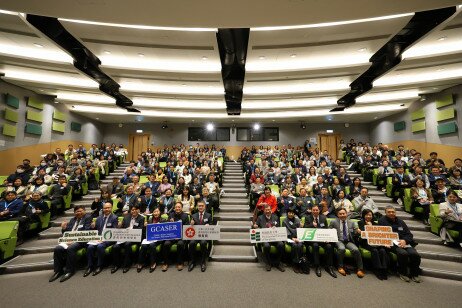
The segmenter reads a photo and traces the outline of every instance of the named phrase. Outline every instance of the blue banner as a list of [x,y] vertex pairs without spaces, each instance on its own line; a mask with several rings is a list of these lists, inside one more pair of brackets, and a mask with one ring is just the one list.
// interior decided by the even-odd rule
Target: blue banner
[[148,224],[146,228],[147,241],[160,240],[167,240],[182,239],[182,221],[176,222],[170,222],[164,223]]

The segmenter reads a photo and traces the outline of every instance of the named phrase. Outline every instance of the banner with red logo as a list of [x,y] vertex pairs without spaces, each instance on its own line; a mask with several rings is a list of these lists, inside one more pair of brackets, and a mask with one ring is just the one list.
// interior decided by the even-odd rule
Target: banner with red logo
[[188,225],[184,225],[183,228],[183,240],[220,240],[220,226],[216,225],[193,225],[195,226]]

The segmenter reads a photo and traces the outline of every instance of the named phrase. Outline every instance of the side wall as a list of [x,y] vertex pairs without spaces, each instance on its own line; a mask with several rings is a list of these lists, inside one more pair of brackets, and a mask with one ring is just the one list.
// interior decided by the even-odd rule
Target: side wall
[[[43,95],[38,95],[33,92],[5,82],[0,80],[0,175],[10,174],[18,164],[22,163],[22,158],[29,158],[33,164],[37,164],[40,159],[40,155],[54,151],[56,147],[60,147],[64,148],[71,143],[77,146],[78,142],[89,145],[93,143],[99,143],[103,141],[103,124],[70,112],[66,107],[61,104],[54,104],[53,98]],[[64,133],[52,132],[52,116],[55,109],[65,114],[66,117]],[[41,125],[42,129],[42,136],[25,133],[25,122]],[[28,109],[41,112],[43,116],[43,123],[26,120],[26,112]],[[2,130],[5,123],[16,126],[17,132],[16,137],[7,136],[2,134]],[[26,106],[27,97],[31,97],[43,103],[44,107],[42,111]],[[19,108],[16,109],[6,105],[6,93],[14,96],[19,99]],[[4,119],[6,107],[18,113],[18,122],[16,123]],[[77,132],[71,131],[71,122],[76,122],[81,124],[81,131]]]
[[[430,152],[436,151],[445,162],[452,165],[452,161],[457,157],[462,157],[462,86],[460,85],[445,90],[437,94],[427,95],[426,100],[414,102],[407,111],[370,123],[370,139],[373,144],[380,142],[396,147],[401,144],[410,149],[414,148],[422,153],[424,157],[428,157]],[[425,115],[426,130],[415,133],[412,132],[412,124],[420,120],[412,121],[411,118],[412,113],[423,108]],[[439,135],[437,129],[438,124],[449,122],[456,121],[459,128],[457,132],[445,135]],[[442,122],[437,122],[437,111],[454,108],[456,112],[456,119]],[[449,94],[453,94],[455,104],[438,109],[436,105],[436,100]],[[394,130],[394,123],[405,121],[406,129],[396,132]]]

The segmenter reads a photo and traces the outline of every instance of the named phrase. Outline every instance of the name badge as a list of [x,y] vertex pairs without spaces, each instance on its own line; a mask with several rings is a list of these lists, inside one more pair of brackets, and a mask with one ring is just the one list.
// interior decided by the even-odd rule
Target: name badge
[[208,219],[204,219],[203,221],[206,222],[208,222]]
[[112,226],[112,223],[107,223],[106,226],[108,227]]
[[140,224],[138,223],[134,223],[134,226],[138,226]]
[[324,223],[322,223],[321,222],[320,227],[324,227]]
[[288,203],[292,203],[292,200],[289,200]]
[[82,225],[78,225],[78,228],[83,228],[83,223]]
[[291,221],[288,222],[290,223],[288,224],[293,225],[293,222]]
[[403,231],[403,227],[398,227],[398,231]]
[[276,221],[275,220],[274,225],[277,225],[279,223]]

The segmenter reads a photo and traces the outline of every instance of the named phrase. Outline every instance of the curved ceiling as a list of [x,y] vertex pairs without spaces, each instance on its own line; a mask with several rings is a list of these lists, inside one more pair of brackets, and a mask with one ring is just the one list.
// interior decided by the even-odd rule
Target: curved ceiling
[[[72,57],[26,22],[21,12],[59,17],[63,26],[101,60],[101,69],[121,86],[119,91],[131,99],[143,118],[164,121],[272,121],[313,121],[366,122],[398,112],[406,108],[422,94],[431,93],[462,83],[462,18],[460,1],[354,1],[353,5],[345,1],[331,1],[327,10],[325,1],[271,1],[272,5],[265,1],[233,1],[233,8],[224,5],[216,15],[218,1],[189,1],[172,9],[176,1],[143,1],[145,5],[132,5],[128,10],[126,1],[71,1],[65,5],[56,5],[57,1],[1,1],[0,10],[0,72],[5,80],[41,94],[56,96],[56,101],[64,104],[73,110],[104,122],[134,122],[139,116],[114,107],[115,100],[99,92],[98,84],[74,68]],[[402,62],[394,69],[374,81],[374,90],[358,98],[356,105],[345,112],[329,112],[350,89],[349,84],[370,67],[369,59],[407,24],[416,11],[438,8],[458,4],[457,13],[404,52]],[[248,46],[241,116],[227,116],[220,60],[216,36],[216,27],[229,26],[251,26]],[[69,19],[88,20],[129,24],[133,26],[119,26],[77,22]],[[162,29],[135,25],[174,27],[200,27],[208,29]],[[261,12],[260,4],[269,10],[251,17],[251,12]],[[287,26],[283,29],[258,28],[263,27]],[[131,14],[118,14],[124,10]],[[181,18],[188,9],[187,17]],[[110,6],[112,11],[105,11]],[[337,23],[320,25],[329,22]]]

